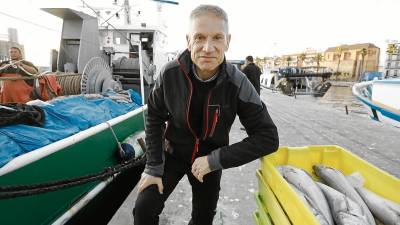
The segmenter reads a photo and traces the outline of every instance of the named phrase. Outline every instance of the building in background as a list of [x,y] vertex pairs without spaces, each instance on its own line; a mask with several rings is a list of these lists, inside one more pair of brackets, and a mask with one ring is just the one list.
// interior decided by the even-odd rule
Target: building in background
[[18,43],[18,33],[16,29],[14,28],[8,28],[8,34],[0,34],[0,61],[8,60],[8,51],[10,47],[17,47],[21,49],[23,57],[24,57],[24,46]]
[[267,69],[272,69],[279,68],[279,57],[277,56],[273,56],[275,57],[264,57],[262,58],[256,57],[255,61],[256,65],[258,65],[262,70]]
[[378,47],[373,44],[369,43],[364,44],[342,45],[328,48],[324,54],[324,60],[323,65],[332,69],[336,73],[344,74],[349,76],[353,80],[358,80],[361,75],[365,72],[369,72],[378,71],[380,50]]
[[394,43],[389,43],[388,46],[386,53],[387,53],[385,64],[385,77],[396,77],[400,76],[400,42],[392,42]]
[[317,67],[318,65],[318,60],[321,61],[321,59],[317,59],[317,56],[322,53],[317,51],[317,50],[309,48],[306,49],[306,50],[300,53],[290,54],[281,56],[279,62],[280,67],[286,67],[286,66],[302,68],[309,67]]
[[263,68],[267,70],[278,70],[279,68],[290,67],[305,68],[317,71],[317,68],[322,68],[323,53],[311,48],[307,48],[307,49],[300,53],[288,54],[280,56],[268,57],[260,58],[256,57],[256,64]]

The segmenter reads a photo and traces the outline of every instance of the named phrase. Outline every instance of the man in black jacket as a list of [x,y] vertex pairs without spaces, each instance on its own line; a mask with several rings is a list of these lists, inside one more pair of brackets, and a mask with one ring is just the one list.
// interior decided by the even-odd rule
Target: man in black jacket
[[[196,225],[211,225],[214,217],[219,196],[221,174],[223,169],[239,166],[276,151],[279,144],[277,130],[267,111],[266,107],[244,74],[230,64],[225,61],[224,53],[228,50],[230,39],[228,28],[228,19],[226,14],[220,7],[209,5],[201,5],[192,11],[190,18],[190,29],[187,35],[187,49],[175,60],[168,63],[162,70],[148,99],[148,114],[146,120],[146,130],[147,158],[146,167],[138,186],[138,196],[135,204],[134,215],[134,224],[139,225],[153,225],[157,224],[165,202],[182,177],[186,175],[192,187],[192,212],[189,224]],[[237,143],[229,145],[229,132],[236,116],[238,115],[249,136]]]
[[255,64],[252,56],[247,56],[246,59],[246,65],[243,69],[242,71],[247,77],[254,87],[259,95],[260,95],[260,79],[261,71],[259,67]]

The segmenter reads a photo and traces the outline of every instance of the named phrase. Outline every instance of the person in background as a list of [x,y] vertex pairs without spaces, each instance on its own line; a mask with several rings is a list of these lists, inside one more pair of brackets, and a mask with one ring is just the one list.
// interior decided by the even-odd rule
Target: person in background
[[[277,150],[279,142],[277,129],[272,120],[265,105],[244,74],[233,65],[226,62],[224,54],[228,49],[231,37],[229,33],[227,13],[219,7],[211,5],[200,5],[191,12],[189,32],[186,37],[187,41],[187,49],[174,60],[166,64],[158,77],[148,100],[148,112],[146,120],[146,155],[147,159],[146,166],[138,185],[138,194],[133,212],[135,225],[156,225],[159,221],[159,216],[164,207],[164,203],[182,178],[186,175],[192,188],[192,211],[189,225],[212,225],[219,197],[220,185],[222,170],[245,164]],[[248,135],[242,141],[229,145],[229,132],[237,114]]]
[[255,64],[252,56],[247,56],[245,66],[242,71],[247,77],[254,87],[259,95],[260,95],[260,79],[261,71],[259,67]]
[[10,60],[1,62],[0,65],[0,77],[15,78],[15,80],[4,80],[0,81],[0,104],[9,103],[25,103],[33,99],[35,94],[34,89],[34,79],[18,79],[28,76],[34,76],[38,74],[38,70],[32,63],[27,61],[23,59],[21,50],[17,47],[11,47],[9,50],[9,54]]
[[30,62],[23,59],[21,50],[17,47],[11,47],[9,50],[9,54],[10,60],[1,62],[0,65],[0,74],[12,74],[29,75],[36,74],[38,73],[38,69]]

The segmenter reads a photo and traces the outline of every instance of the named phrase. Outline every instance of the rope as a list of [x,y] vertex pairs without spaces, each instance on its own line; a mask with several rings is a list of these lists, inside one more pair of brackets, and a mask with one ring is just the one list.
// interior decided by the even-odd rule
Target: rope
[[103,180],[116,174],[129,169],[143,165],[144,165],[146,159],[145,155],[144,155],[136,159],[132,159],[112,167],[107,168],[102,172],[94,174],[82,176],[80,177],[53,182],[49,182],[45,183],[29,185],[4,186],[0,186],[0,199],[7,199],[20,197],[39,194],[58,190],[99,180]]
[[[47,71],[37,75],[33,76],[15,77],[0,77],[0,81],[3,80],[32,80],[41,78],[41,77],[50,73],[53,73],[51,72]],[[77,76],[81,76],[81,74],[70,73],[67,73],[63,74],[55,74],[56,78],[62,77]]]
[[[81,83],[82,75],[80,74],[72,73],[67,73],[63,74],[55,74],[56,79],[58,84],[62,87],[61,92],[62,90],[62,95],[74,95],[81,94]],[[3,81],[27,80],[36,80],[41,78],[45,78],[45,75],[52,73],[47,71],[35,76],[31,76],[11,77],[0,77],[0,82]]]
[[115,140],[117,144],[120,155],[123,157],[125,154],[124,150],[122,148],[121,144],[118,139],[111,125],[108,121],[104,122],[107,124],[112,133]]
[[57,84],[58,83],[59,83],[61,87],[62,95],[76,95],[81,94],[81,83],[82,75],[80,74],[67,74],[63,75],[56,75]]

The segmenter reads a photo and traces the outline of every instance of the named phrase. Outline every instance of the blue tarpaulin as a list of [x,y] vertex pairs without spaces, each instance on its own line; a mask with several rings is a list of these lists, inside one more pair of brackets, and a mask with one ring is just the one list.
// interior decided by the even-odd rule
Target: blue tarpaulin
[[65,138],[111,119],[127,113],[137,108],[141,105],[141,98],[139,94],[129,89],[129,96],[132,102],[120,101],[115,101],[103,96],[115,96],[116,94],[112,92],[106,92],[102,96],[88,97],[83,95],[79,95],[59,98],[41,106],[45,113],[45,122],[43,127],[30,126],[21,124],[3,127],[0,127],[0,167],[4,165],[15,157],[42,147]]
[[383,79],[383,74],[384,73],[375,71],[373,72],[365,72],[363,76],[361,81],[370,81],[376,79]]

